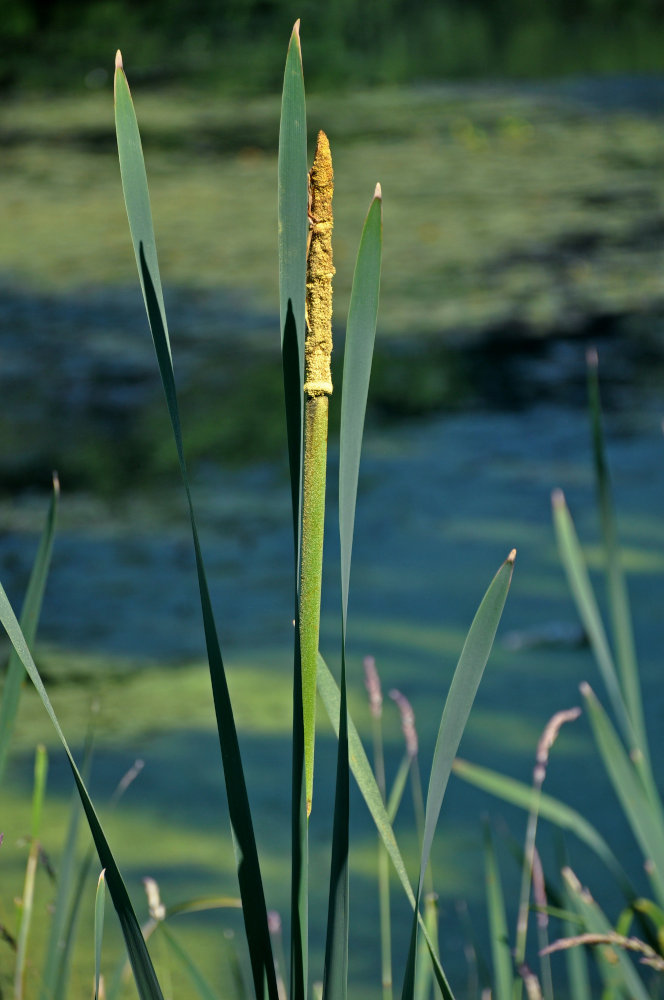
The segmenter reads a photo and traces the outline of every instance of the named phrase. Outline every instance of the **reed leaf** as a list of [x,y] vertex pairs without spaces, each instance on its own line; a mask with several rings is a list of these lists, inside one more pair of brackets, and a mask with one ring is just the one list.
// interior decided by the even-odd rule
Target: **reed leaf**
[[101,974],[101,958],[103,937],[106,891],[105,872],[103,869],[100,874],[97,887],[95,900],[94,921],[95,961],[95,988],[94,999],[98,1000]]
[[36,689],[66,753],[102,866],[106,869],[106,880],[120,923],[133,973],[141,1000],[164,1000],[140,928],[119,870],[86,788],[54,711],[21,629],[1,584],[0,585],[0,622],[7,633],[12,645]]
[[305,96],[298,20],[294,26],[289,44],[284,75],[279,138],[278,175],[278,245],[281,342],[293,523],[295,578],[294,595],[294,625],[291,854],[291,1000],[305,1000],[308,975],[308,829],[299,609],[299,592],[301,532],[304,361],[308,180]]
[[345,651],[350,573],[361,447],[377,318],[382,242],[382,201],[378,184],[362,232],[353,279],[346,334],[341,411],[339,473],[339,522],[341,561],[341,669],[337,764],[325,966],[323,992],[324,1000],[345,1000],[347,993],[349,916],[348,881],[349,817],[349,762]]
[[30,845],[21,900],[19,909],[20,915],[16,949],[14,988],[14,1000],[23,1000],[25,993],[25,977],[28,958],[28,939],[32,920],[36,874],[40,850],[41,817],[45,793],[48,764],[47,752],[44,746],[38,745],[35,755]]
[[[391,860],[411,907],[416,911],[416,899],[385,806],[383,798],[377,784],[359,734],[350,714],[348,716],[349,766]],[[331,672],[319,653],[317,677],[317,687],[327,714],[335,732],[338,736],[340,712],[340,691]],[[430,939],[422,915],[417,911],[417,917],[426,940],[438,985],[445,1000],[454,1000],[452,992],[436,954],[434,943]]]
[[[57,888],[42,978],[40,995],[42,1000],[64,1000],[68,991],[68,981],[76,920],[85,882],[93,858],[94,850],[91,846],[76,879],[75,872],[75,857],[81,814],[81,803],[78,791],[73,790],[68,827],[57,875]],[[91,764],[93,731],[90,725],[87,735],[81,771],[84,781],[88,784]]]
[[532,786],[458,758],[454,762],[452,770],[456,776],[500,799],[530,812],[536,802],[540,817],[551,822],[560,828],[571,832],[593,850],[611,872],[620,886],[627,900],[632,901],[636,898],[636,894],[625,872],[609,846],[598,830],[579,813],[564,803],[542,792],[538,795]]
[[115,76],[115,102],[117,139],[124,195],[144,299],[170,418],[188,506],[195,556],[208,659],[241,897],[256,997],[263,998],[266,983],[270,1000],[277,1000],[277,987],[268,928],[265,898],[248,797],[228,686],[209,591],[185,461],[171,350],[160,280],[145,167],[136,117],[121,58],[118,52]]
[[219,1000],[219,995],[212,987],[191,956],[188,950],[184,948],[170,929],[161,921],[159,931],[165,938],[172,952],[185,972],[197,996],[202,1000]]
[[[602,945],[595,950],[598,967],[605,984],[604,996],[628,996],[632,1000],[648,1000],[649,994],[635,968],[623,948],[617,947],[611,949],[612,957],[608,961],[604,956]],[[572,871],[568,867],[562,872],[571,904],[582,919],[587,932],[600,935],[610,934],[613,929],[605,915],[587,890],[583,888]]]
[[[29,645],[33,645],[40,615],[44,592],[50,566],[55,528],[60,487],[58,476],[54,473],[52,484],[52,494],[38,549],[29,579],[20,619],[21,627]],[[10,653],[2,691],[2,699],[0,703],[0,782],[1,784],[6,765],[11,739],[19,706],[21,690],[25,676],[23,665],[13,649]]]
[[514,993],[513,959],[510,945],[502,882],[494,848],[493,840],[489,826],[485,822],[484,834],[485,879],[491,950],[493,965],[493,979],[495,991],[495,1000],[512,1000]]
[[641,777],[624,748],[611,722],[588,684],[584,683],[581,687],[596,744],[608,775],[627,819],[647,861],[647,872],[660,906],[664,905],[664,831],[659,810],[654,808],[642,782]]
[[608,593],[614,642],[620,675],[623,696],[636,740],[647,761],[649,760],[640,683],[635,647],[629,598],[621,560],[601,414],[597,352],[588,352],[588,390],[595,470],[600,518],[604,547],[606,552]]
[[626,742],[633,748],[638,745],[624,701],[613,658],[594,594],[579,541],[562,491],[556,489],[552,496],[553,521],[561,558],[576,605],[602,677],[613,710]]
[[[430,774],[417,896],[417,907],[421,895],[435,830],[452,766],[471,707],[491,650],[511,581],[516,551],[512,550],[490,585],[479,607],[466,638],[448,693],[442,715]],[[402,994],[403,1000],[412,1000],[413,995],[417,938],[417,920],[413,921],[412,931]]]

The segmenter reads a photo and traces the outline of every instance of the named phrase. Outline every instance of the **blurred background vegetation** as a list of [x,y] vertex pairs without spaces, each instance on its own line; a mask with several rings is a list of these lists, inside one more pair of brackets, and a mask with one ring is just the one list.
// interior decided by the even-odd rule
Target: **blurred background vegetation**
[[343,0],[322,5],[314,0],[147,0],[139,5],[128,0],[3,0],[2,11],[3,30],[0,45],[0,84],[6,87],[43,86],[76,88],[84,79],[90,87],[102,82],[109,64],[108,40],[121,37],[136,81],[140,75],[153,81],[217,82],[233,90],[262,92],[279,84],[283,67],[283,41],[297,17],[305,23],[308,88],[400,83],[453,77],[496,76],[530,77],[574,73],[659,72],[664,66],[664,6],[660,0],[422,0],[416,5],[400,0]]

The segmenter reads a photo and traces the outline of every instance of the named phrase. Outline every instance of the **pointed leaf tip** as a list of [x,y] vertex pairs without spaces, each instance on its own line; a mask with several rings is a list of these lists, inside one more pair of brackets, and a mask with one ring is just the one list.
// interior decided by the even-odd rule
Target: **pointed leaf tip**
[[515,559],[517,554],[517,552],[516,548],[513,548],[510,552],[508,556],[506,561],[509,563],[514,564]]
[[57,496],[60,492],[60,484],[59,475],[57,470],[53,470],[52,475],[52,479],[53,489]]
[[377,182],[376,185],[374,193],[374,198],[382,199],[382,191],[380,182]]
[[552,506],[555,508],[559,508],[565,506],[565,499],[563,491],[559,488],[557,488],[552,491],[551,498]]
[[123,65],[122,54],[119,48],[116,53],[115,60],[115,69],[123,69]]

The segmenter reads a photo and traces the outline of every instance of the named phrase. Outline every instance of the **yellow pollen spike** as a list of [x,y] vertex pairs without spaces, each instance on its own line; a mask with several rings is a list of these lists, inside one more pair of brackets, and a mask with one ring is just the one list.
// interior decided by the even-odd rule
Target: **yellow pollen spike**
[[330,395],[332,391],[330,364],[332,347],[332,277],[335,272],[332,255],[332,235],[333,221],[332,202],[334,185],[331,155],[328,139],[324,132],[320,130],[313,165],[309,174],[309,237],[307,255],[306,292],[305,380],[304,391],[307,396]]

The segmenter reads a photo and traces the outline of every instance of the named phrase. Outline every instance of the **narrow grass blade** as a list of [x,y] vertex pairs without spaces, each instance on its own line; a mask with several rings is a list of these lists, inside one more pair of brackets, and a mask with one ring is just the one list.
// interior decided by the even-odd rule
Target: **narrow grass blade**
[[[425,938],[420,937],[418,943],[416,966],[414,1000],[430,1000],[434,983],[433,976],[433,969],[429,954],[428,948]],[[424,922],[430,939],[436,948],[438,943],[438,896],[433,892],[426,892],[424,899]]]
[[585,700],[594,737],[605,767],[625,815],[644,854],[648,874],[660,906],[664,905],[664,829],[659,811],[654,808],[643,786],[640,776],[623,747],[612,724],[588,684],[584,683],[580,689]]
[[105,871],[103,869],[99,877],[97,888],[95,901],[94,922],[95,958],[95,1000],[99,999],[99,991],[101,972],[101,960],[103,936],[106,893]]
[[511,582],[516,551],[513,550],[495,576],[486,593],[473,620],[461,653],[446,700],[442,716],[431,770],[427,800],[423,848],[420,869],[420,888],[422,885],[440,810],[456,753],[486,664],[490,653]]
[[86,787],[69,748],[22,632],[4,590],[0,584],[0,621],[39,695],[66,753],[76,783],[102,866],[106,869],[106,877],[109,889],[121,926],[137,987],[141,1000],[163,1000],[161,992],[141,931],[119,870],[89,796]]
[[601,413],[597,352],[588,352],[588,387],[595,469],[601,525],[607,564],[608,595],[613,629],[613,634],[624,700],[637,742],[645,757],[649,759],[639,676],[635,648],[629,599],[621,561],[608,465],[606,455]]
[[206,576],[185,461],[171,352],[158,267],[145,169],[135,111],[120,58],[116,61],[115,88],[116,128],[123,186],[130,228],[149,321],[164,389],[189,510],[212,687],[243,909],[256,995],[263,998],[265,980],[270,998],[277,999],[277,988],[268,929],[266,905],[245,780],[230,698]]
[[389,797],[387,803],[387,812],[391,823],[394,823],[400,805],[402,800],[412,763],[412,759],[407,752],[402,759],[393,782]]
[[512,1000],[514,992],[513,964],[502,884],[489,825],[484,823],[484,848],[487,909],[493,966],[494,1000]]
[[173,954],[177,959],[187,975],[195,993],[202,1000],[219,1000],[219,994],[214,990],[189,953],[181,944],[171,930],[161,921],[159,931],[165,938]]
[[349,899],[348,853],[349,849],[349,773],[348,720],[346,694],[346,673],[345,652],[342,644],[342,661],[341,674],[337,765],[328,911],[323,989],[323,1000],[344,1000],[347,996],[348,966]]
[[[628,901],[633,901],[637,896],[624,870],[600,833],[579,813],[564,803],[542,792],[538,801],[539,815],[562,829],[568,830],[590,847],[612,873]],[[455,775],[494,796],[530,812],[537,796],[535,790],[531,786],[488,769],[457,758],[452,766]]]
[[288,444],[293,510],[296,559],[299,551],[299,517],[301,486],[301,465],[304,369],[306,253],[308,230],[307,203],[308,176],[305,95],[298,20],[293,29],[288,49],[283,82],[278,155],[278,234],[280,321],[284,376]]
[[347,326],[344,362],[340,436],[339,492],[339,518],[341,549],[342,614],[345,622],[347,615],[349,584],[360,456],[377,319],[382,247],[382,201],[380,185],[377,185],[363,229],[354,274]]
[[[586,953],[583,948],[573,948],[565,951],[565,956],[569,997],[573,1000],[591,1000],[592,994]],[[569,885],[563,880],[561,895],[561,900],[564,910],[559,916],[562,922],[564,937],[572,937],[579,932],[579,918],[573,912],[574,908]],[[564,839],[560,834],[557,845],[557,866],[560,871],[568,867],[567,851]],[[582,929],[585,924],[581,923]]]
[[347,993],[349,912],[348,889],[349,813],[349,761],[345,650],[350,572],[361,446],[377,317],[382,238],[382,202],[378,185],[363,230],[354,273],[346,336],[341,412],[339,484],[339,522],[341,557],[341,589],[342,593],[340,709],[331,870],[323,995],[326,1000],[345,1000]]
[[[384,803],[358,732],[349,714],[348,717],[349,765],[358,787],[363,797],[396,871],[410,905],[415,910],[416,900]],[[320,654],[318,660],[317,682],[318,690],[335,733],[338,735],[340,698],[340,691],[333,676]],[[439,961],[436,957],[434,945],[430,939],[420,913],[419,918],[420,926],[425,936],[434,967],[434,975],[445,1000],[453,1000],[453,995]]]
[[[78,792],[73,790],[68,829],[58,868],[56,893],[42,978],[40,995],[42,1000],[63,1000],[66,994],[73,935],[74,914],[77,910],[77,891],[80,897],[83,887],[80,877],[71,904],[71,918],[67,920],[67,913],[72,897],[72,888],[75,884],[75,854],[81,815],[81,803]],[[82,768],[83,780],[87,783],[89,779],[92,750],[92,730],[90,726],[87,735]]]
[[28,858],[20,907],[20,918],[17,939],[14,987],[14,1000],[23,1000],[25,993],[25,977],[28,953],[28,940],[32,918],[36,872],[39,858],[41,823],[41,817],[45,793],[48,762],[46,749],[41,745],[37,747],[35,758],[30,848]]
[[[430,773],[417,899],[421,896],[435,830],[452,766],[481,678],[489,656],[511,582],[516,551],[512,550],[490,585],[473,620],[461,653],[444,706]],[[417,925],[414,921],[402,995],[403,1000],[411,1000],[413,995]]]
[[291,1000],[305,1000],[308,972],[308,833],[303,714],[299,610],[299,564],[301,525],[304,361],[308,183],[305,96],[298,20],[294,26],[289,45],[284,75],[280,124],[278,168],[278,239],[281,342],[293,521],[295,584],[295,630],[293,684],[291,932]]
[[[54,473],[53,480],[53,492],[35,560],[30,576],[20,620],[22,629],[29,646],[33,645],[39,620],[45,587],[51,559],[60,487],[58,477]],[[21,689],[25,676],[22,664],[13,649],[9,656],[0,705],[0,785],[5,770],[9,748],[19,706]]]
[[[618,990],[620,995],[626,995],[632,1000],[648,1000],[649,994],[623,948],[612,948],[610,961],[604,958],[601,947],[597,951],[598,966],[605,983],[606,989],[612,992]],[[595,934],[610,934],[613,930],[607,918],[587,890],[583,888],[572,871],[568,868],[563,870],[563,875],[572,905],[583,921],[587,932]]]
[[556,489],[552,496],[553,520],[561,558],[577,608],[592,649],[618,724],[628,745],[633,748],[638,744],[626,708],[609,645],[588,574],[580,544],[562,491]]

